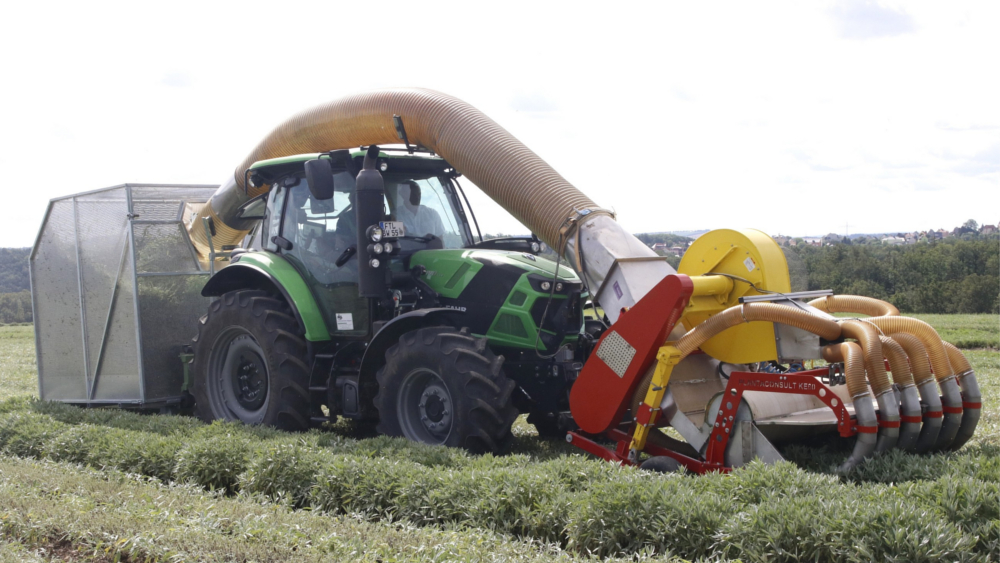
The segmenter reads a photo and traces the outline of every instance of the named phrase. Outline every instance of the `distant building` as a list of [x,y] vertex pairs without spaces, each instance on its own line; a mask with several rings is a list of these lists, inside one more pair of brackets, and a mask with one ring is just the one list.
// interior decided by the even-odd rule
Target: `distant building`
[[993,234],[997,232],[997,226],[989,224],[984,224],[980,230],[980,234],[986,235]]
[[894,236],[886,236],[881,239],[882,244],[895,245],[901,245],[906,243],[906,239],[904,237]]
[[666,243],[658,242],[659,243],[655,243],[650,247],[655,251],[661,250],[660,251],[669,249]]
[[773,237],[776,243],[782,246],[787,245],[791,243],[791,237],[779,235],[780,236]]

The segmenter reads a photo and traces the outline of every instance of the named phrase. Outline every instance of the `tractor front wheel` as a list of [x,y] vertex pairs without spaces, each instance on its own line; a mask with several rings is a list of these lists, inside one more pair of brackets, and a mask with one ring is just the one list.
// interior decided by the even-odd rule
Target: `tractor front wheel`
[[508,448],[512,439],[511,427],[518,413],[510,400],[516,384],[507,378],[502,371],[502,357],[497,357],[487,348],[485,339],[471,337],[465,329],[457,332],[448,326],[419,329],[403,334],[398,342],[386,352],[386,364],[377,374],[379,390],[374,402],[379,414],[378,432],[386,435],[406,437],[416,442],[465,448],[476,453],[500,453]]
[[306,430],[309,425],[308,411],[310,403],[308,393],[309,369],[304,359],[307,355],[307,348],[298,324],[286,304],[262,291],[246,290],[226,293],[210,305],[208,314],[201,319],[198,335],[194,342],[193,391],[198,416],[207,422],[214,420],[228,420],[272,426],[285,430]]

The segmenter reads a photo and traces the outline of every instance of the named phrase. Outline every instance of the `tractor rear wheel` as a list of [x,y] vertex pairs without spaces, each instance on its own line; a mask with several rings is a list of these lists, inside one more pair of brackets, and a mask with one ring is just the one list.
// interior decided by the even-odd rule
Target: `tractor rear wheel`
[[226,293],[210,305],[208,315],[202,317],[194,344],[193,382],[192,389],[198,416],[206,421],[225,420],[272,426],[285,430],[306,430],[309,425],[308,410],[310,405],[308,392],[309,368],[306,361],[307,347],[298,323],[285,303],[260,290],[245,290]]
[[386,352],[386,363],[377,374],[379,389],[374,401],[379,417],[378,431],[385,435],[406,437],[411,440],[423,443],[465,448],[476,453],[500,453],[508,449],[512,440],[511,427],[518,414],[510,399],[516,384],[507,378],[502,371],[502,357],[495,356],[487,347],[485,339],[472,337],[465,328],[458,332],[449,327],[433,327],[420,329],[403,334],[397,343]]

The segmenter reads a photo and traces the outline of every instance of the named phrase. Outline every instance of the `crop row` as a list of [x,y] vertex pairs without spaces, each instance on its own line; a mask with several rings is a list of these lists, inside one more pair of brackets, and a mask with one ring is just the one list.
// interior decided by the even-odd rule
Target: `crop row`
[[[754,464],[729,476],[656,475],[573,456],[539,461],[524,455],[476,457],[457,450],[417,445],[398,439],[349,440],[332,433],[285,434],[273,430],[218,423],[207,425],[181,417],[152,417],[117,411],[84,410],[55,404],[14,400],[0,403],[0,450],[9,455],[106,467],[248,497],[264,497],[297,507],[312,507],[334,514],[357,514],[374,521],[400,521],[422,526],[469,526],[529,540],[558,543],[581,554],[626,555],[642,552],[670,553],[687,558],[710,557],[781,560],[866,561],[876,559],[907,561],[985,561],[1000,549],[1000,447],[981,442],[956,454],[919,458],[896,453],[868,464],[846,481],[834,475],[809,473],[789,463],[767,466]],[[901,466],[909,467],[909,481],[895,484],[878,482]]]

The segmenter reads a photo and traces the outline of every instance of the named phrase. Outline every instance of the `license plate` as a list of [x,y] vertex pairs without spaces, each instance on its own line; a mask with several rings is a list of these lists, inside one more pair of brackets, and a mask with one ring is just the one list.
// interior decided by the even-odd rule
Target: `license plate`
[[403,222],[397,221],[383,221],[378,224],[383,232],[383,237],[394,238],[405,236],[405,230]]

